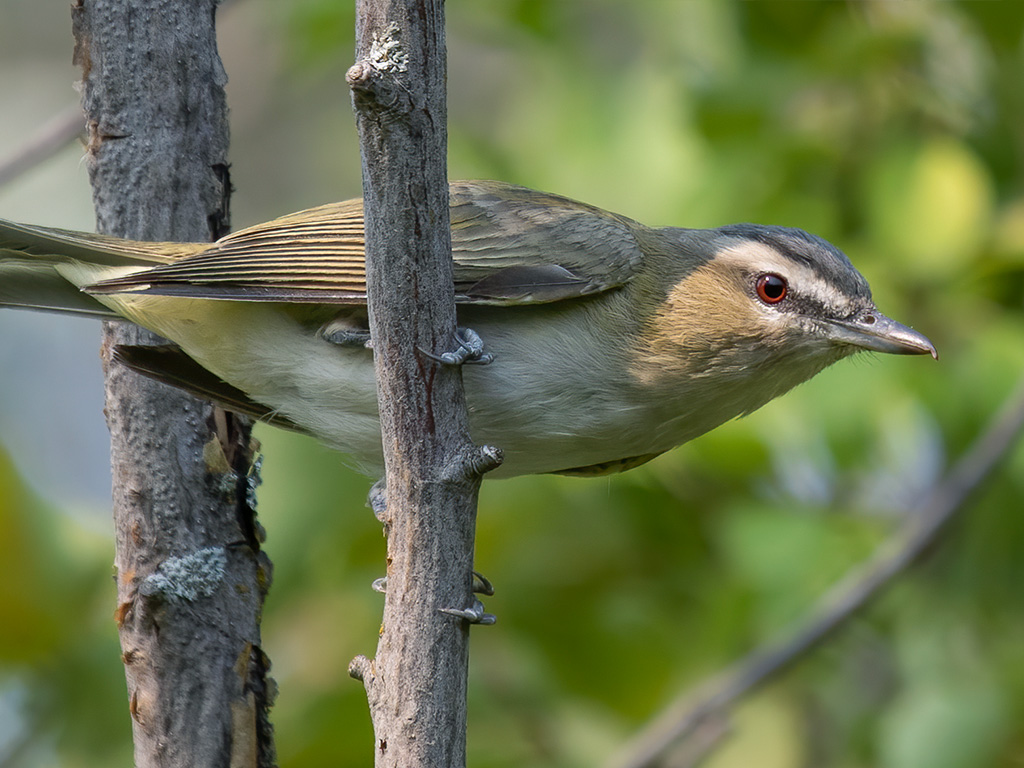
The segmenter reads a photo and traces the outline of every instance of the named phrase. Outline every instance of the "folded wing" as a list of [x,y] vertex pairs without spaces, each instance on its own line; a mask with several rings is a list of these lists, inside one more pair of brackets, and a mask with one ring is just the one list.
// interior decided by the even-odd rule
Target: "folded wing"
[[[626,283],[641,268],[642,254],[633,233],[641,225],[623,217],[565,198],[497,182],[455,182],[451,188],[451,218],[456,301],[508,305],[550,302],[594,294]],[[96,283],[88,288],[90,293],[139,293],[250,301],[303,302],[358,305],[366,302],[362,204],[358,199],[311,209],[234,233],[189,256],[130,275]]]

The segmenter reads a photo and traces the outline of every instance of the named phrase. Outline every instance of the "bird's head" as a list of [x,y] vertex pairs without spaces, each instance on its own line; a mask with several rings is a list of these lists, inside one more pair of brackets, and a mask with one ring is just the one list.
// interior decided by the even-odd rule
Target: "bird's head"
[[641,382],[679,386],[679,382],[695,385],[710,398],[717,387],[740,412],[749,412],[840,359],[858,351],[937,355],[934,347],[924,335],[885,316],[875,306],[868,283],[839,249],[822,239],[798,229],[740,223],[711,230],[660,230],[666,241],[666,273],[671,274],[671,262],[678,266],[657,301],[661,305],[646,320],[634,373]]
[[746,321],[754,323],[746,331],[785,343],[800,345],[842,356],[865,350],[898,354],[936,354],[935,348],[925,336],[881,314],[875,306],[868,283],[841,251],[823,239],[799,229],[744,224],[721,227],[713,241],[715,253],[707,265],[742,295],[735,298],[746,303],[751,312]]

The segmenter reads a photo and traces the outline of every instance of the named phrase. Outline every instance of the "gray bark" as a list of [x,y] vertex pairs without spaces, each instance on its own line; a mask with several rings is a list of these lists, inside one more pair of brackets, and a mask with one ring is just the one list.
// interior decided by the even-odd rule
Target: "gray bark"
[[[271,766],[275,759],[268,720],[267,661],[260,647],[259,616],[271,576],[250,502],[252,458],[248,422],[111,363],[113,346],[160,341],[134,325],[106,325],[103,352],[107,378],[107,417],[111,433],[118,607],[116,612],[125,667],[137,766]],[[227,123],[223,68],[217,55],[213,22],[216,0],[77,0],[72,6],[76,61],[82,68],[82,96],[89,136],[87,155],[99,231],[142,240],[208,240],[224,233],[227,225]]]
[[445,48],[442,0],[359,0],[357,7],[357,59],[347,78],[352,89],[362,149],[370,329],[374,347],[386,471],[386,505],[376,507],[388,538],[387,584],[382,631],[375,660],[356,658],[350,670],[366,687],[375,734],[375,765],[410,767],[464,766],[469,623],[442,610],[471,608],[476,499],[482,472],[498,463],[497,451],[475,448],[470,440],[460,370],[431,359],[456,347],[446,162]]

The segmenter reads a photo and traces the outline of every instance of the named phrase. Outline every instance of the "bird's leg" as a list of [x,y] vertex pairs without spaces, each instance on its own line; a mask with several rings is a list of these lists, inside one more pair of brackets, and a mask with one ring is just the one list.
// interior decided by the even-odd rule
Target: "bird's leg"
[[482,339],[473,329],[461,327],[456,330],[455,339],[458,346],[454,351],[445,352],[440,355],[435,355],[420,348],[420,352],[429,358],[442,364],[449,365],[477,364],[484,365],[491,363],[494,359],[493,355],[484,351],[484,344]]

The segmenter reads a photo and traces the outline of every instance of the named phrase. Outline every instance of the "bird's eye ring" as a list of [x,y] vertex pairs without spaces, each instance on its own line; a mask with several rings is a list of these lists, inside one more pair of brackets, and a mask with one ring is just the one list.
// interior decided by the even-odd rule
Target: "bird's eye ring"
[[775,273],[765,273],[758,277],[756,284],[756,291],[759,298],[767,304],[772,305],[777,304],[787,297],[788,291],[788,284],[785,278]]

